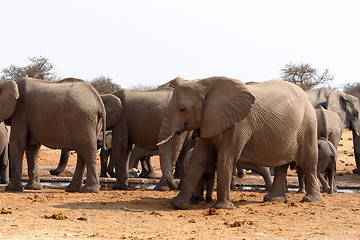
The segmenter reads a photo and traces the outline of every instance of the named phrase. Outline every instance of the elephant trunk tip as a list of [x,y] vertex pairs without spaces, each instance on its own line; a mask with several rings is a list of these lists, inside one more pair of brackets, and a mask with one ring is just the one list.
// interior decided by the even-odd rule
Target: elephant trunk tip
[[175,133],[174,131],[172,134],[163,140],[156,144],[158,146],[162,145],[166,143],[174,137]]

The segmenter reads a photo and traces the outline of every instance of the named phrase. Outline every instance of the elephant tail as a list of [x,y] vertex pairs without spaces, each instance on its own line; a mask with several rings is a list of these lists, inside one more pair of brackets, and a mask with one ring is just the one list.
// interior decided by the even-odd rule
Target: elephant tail
[[106,150],[107,150],[106,141],[105,142],[106,130],[106,113],[104,105],[102,104],[103,107],[102,108],[101,114],[102,124],[102,129],[103,149]]

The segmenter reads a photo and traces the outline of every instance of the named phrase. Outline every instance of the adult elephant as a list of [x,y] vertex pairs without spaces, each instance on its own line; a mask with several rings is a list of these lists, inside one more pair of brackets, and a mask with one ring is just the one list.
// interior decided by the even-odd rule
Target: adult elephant
[[[124,89],[119,90],[112,94],[121,100],[123,109],[121,113],[122,117],[113,119],[113,114],[107,114],[108,120],[113,122],[107,126],[112,129],[112,157],[115,164],[115,172],[117,180],[112,188],[123,190],[128,188],[128,183],[129,155],[134,144],[144,149],[151,150],[158,150],[157,144],[161,122],[164,115],[173,92],[173,88],[161,88],[147,91]],[[173,139],[172,144],[168,144],[169,150],[172,154],[171,158],[171,162],[175,162],[180,154],[183,147],[190,135],[187,131],[182,134],[178,135]],[[120,112],[115,109],[114,112]]]
[[0,176],[1,180],[0,181],[2,184],[9,183],[9,165],[8,148],[10,131],[10,127],[6,126],[3,121],[0,124]]
[[[171,143],[172,137],[185,131],[195,130],[201,136],[196,143],[190,160],[194,165],[185,179],[179,194],[170,201],[178,209],[187,209],[190,203],[190,199],[196,185],[209,162],[207,154],[217,154],[217,200],[213,207],[218,208],[233,209],[234,205],[230,200],[230,185],[232,173],[236,160],[253,165],[275,167],[275,175],[272,188],[264,198],[265,201],[282,201],[286,200],[285,189],[286,171],[289,163],[294,161],[303,168],[307,179],[306,184],[306,194],[302,201],[321,201],[322,197],[320,193],[316,172],[317,158],[316,115],[303,90],[294,84],[281,81],[271,81],[247,86],[240,81],[224,77],[213,77],[205,79],[184,83],[175,89],[162,123],[159,138],[161,147],[159,151],[165,151],[162,147],[166,148],[166,144]],[[172,188],[176,185],[173,177],[171,160],[160,155],[161,166],[163,174]]]
[[[352,171],[355,173],[360,175],[360,139],[359,132],[360,128],[359,113],[360,108],[359,105],[359,99],[349,94],[347,94],[341,91],[333,90],[326,88],[321,88],[317,89],[306,91],[308,98],[311,103],[315,108],[321,106],[331,111],[336,113],[340,118],[343,124],[343,127],[352,130],[353,136],[354,151],[355,155],[355,160],[357,168]],[[337,147],[336,145],[333,146]]]
[[[48,82],[30,78],[23,78],[17,81],[7,81],[0,84],[0,117],[1,121],[5,120],[11,125],[10,144],[9,142],[10,154],[11,179],[5,190],[12,191],[22,191],[23,187],[21,183],[23,156],[25,150],[28,164],[29,181],[25,188],[32,189],[41,189],[38,171],[38,158],[40,145],[42,144],[50,148],[70,150],[75,150],[79,156],[73,178],[66,191],[73,192],[99,192],[99,181],[96,172],[96,140],[101,130],[105,130],[105,123],[106,119],[104,106],[98,93],[94,88],[82,80],[70,78],[55,82]],[[82,187],[85,165],[87,176],[86,184]],[[65,114],[69,112],[73,114]]]

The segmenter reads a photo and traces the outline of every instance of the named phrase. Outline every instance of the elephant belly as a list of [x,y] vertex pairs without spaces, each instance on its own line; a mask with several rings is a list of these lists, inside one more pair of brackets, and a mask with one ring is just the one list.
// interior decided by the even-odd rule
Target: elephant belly
[[263,143],[254,144],[248,143],[244,148],[241,154],[239,161],[249,164],[254,165],[270,167],[275,167],[283,165],[288,163],[294,161],[296,149],[293,149],[294,144],[284,143],[273,144]]

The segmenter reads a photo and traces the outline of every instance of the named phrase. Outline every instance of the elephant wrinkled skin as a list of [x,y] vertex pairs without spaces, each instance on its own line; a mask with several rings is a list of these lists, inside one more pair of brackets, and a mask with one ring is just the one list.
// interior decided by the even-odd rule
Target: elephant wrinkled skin
[[[264,198],[265,201],[282,201],[286,200],[285,189],[286,171],[289,163],[294,161],[303,168],[306,176],[306,194],[302,201],[322,201],[316,171],[318,151],[317,147],[316,118],[315,110],[309,102],[303,90],[294,84],[281,81],[270,81],[246,86],[245,84],[237,80],[224,77],[214,77],[181,84],[175,89],[161,126],[159,140],[163,140],[174,134],[185,131],[195,130],[199,132],[200,138],[196,143],[191,158],[193,167],[185,179],[180,193],[170,201],[176,208],[185,209],[189,207],[191,195],[194,191],[196,184],[209,163],[206,155],[216,152],[217,156],[217,200],[213,207],[218,208],[233,209],[234,205],[230,200],[230,182],[236,160],[253,165],[275,167],[275,175],[272,188]],[[160,156],[162,171],[168,182],[174,181],[169,160]]]
[[[32,189],[41,189],[38,168],[38,158],[40,145],[42,144],[50,148],[71,150],[75,150],[79,156],[73,178],[66,191],[75,192],[99,192],[99,181],[96,172],[96,140],[101,131],[105,129],[105,123],[106,119],[104,106],[99,95],[95,89],[87,83],[78,79],[66,79],[56,82],[49,82],[28,78],[24,78],[17,81],[7,81],[0,84],[0,113],[0,121],[6,120],[11,126],[10,142],[9,146],[10,154],[11,180],[5,189],[12,191],[22,191],[23,187],[21,183],[23,155],[25,150],[28,164],[29,181],[25,188]],[[82,187],[85,165],[87,176],[86,184]]]

